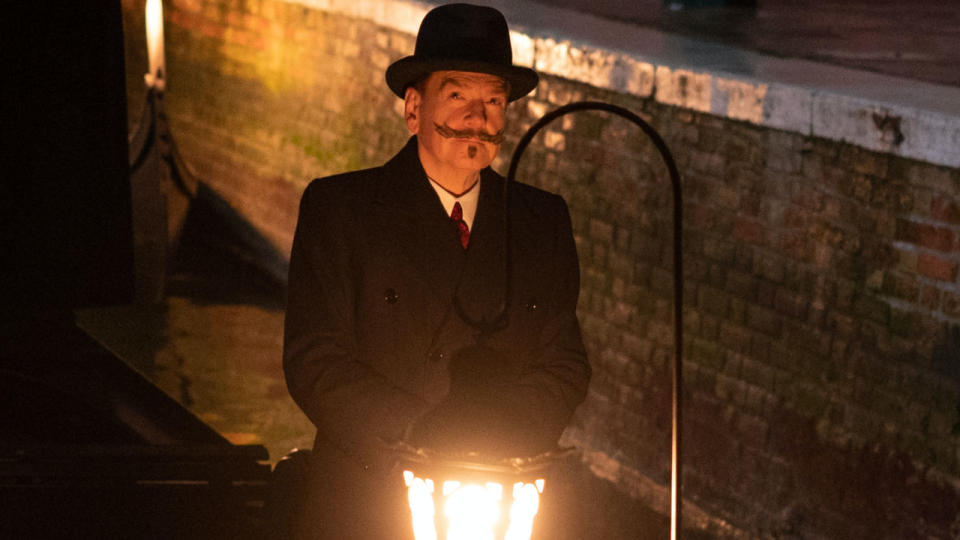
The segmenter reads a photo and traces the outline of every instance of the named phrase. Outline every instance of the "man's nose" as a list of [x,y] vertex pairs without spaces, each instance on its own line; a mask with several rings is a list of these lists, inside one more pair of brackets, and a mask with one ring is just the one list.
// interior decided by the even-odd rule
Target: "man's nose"
[[482,100],[471,100],[467,105],[467,110],[465,119],[465,123],[470,127],[483,127],[486,123],[487,117],[485,108]]

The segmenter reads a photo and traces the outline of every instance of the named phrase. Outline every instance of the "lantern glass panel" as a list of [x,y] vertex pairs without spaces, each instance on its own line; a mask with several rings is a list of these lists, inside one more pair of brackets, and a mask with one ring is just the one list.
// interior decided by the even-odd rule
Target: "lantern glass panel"
[[411,512],[415,540],[438,540],[435,522],[435,508],[433,498],[433,485],[431,481],[415,477],[411,471],[409,475],[404,471],[405,480],[409,478],[407,482],[408,490],[408,499]]
[[[440,492],[435,492],[433,479],[419,477],[413,472],[408,470],[404,474],[412,516],[415,540],[527,540],[531,537],[534,520],[539,508],[539,500],[544,484],[543,478],[529,483],[517,482],[507,491],[501,482],[463,482],[455,478],[438,481]],[[443,509],[442,516],[437,516],[439,507]]]

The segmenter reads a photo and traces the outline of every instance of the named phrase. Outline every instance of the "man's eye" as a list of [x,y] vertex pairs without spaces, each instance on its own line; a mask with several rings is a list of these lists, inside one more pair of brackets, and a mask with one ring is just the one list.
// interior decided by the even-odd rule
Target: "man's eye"
[[450,95],[450,99],[454,99],[457,100],[462,99],[462,97],[460,93],[458,92],[452,92]]
[[503,105],[504,101],[503,98],[502,98],[496,97],[498,98],[492,98],[487,102],[493,105],[499,106]]

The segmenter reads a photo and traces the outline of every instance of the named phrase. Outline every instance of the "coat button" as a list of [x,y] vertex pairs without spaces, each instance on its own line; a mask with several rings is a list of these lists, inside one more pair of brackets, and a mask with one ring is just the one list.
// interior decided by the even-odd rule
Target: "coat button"
[[399,296],[393,288],[389,288],[384,291],[384,297],[385,301],[391,304],[394,304],[398,302]]
[[538,308],[537,300],[535,298],[531,298],[527,300],[525,304],[525,308],[529,311],[536,311]]
[[440,362],[444,360],[445,354],[440,350],[433,350],[429,355],[429,359],[433,362]]

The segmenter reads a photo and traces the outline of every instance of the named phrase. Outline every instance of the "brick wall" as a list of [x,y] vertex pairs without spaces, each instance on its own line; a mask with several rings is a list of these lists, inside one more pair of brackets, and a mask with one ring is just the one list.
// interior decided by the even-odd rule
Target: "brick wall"
[[[783,133],[618,95],[550,78],[527,104],[526,119],[573,99],[598,99],[621,104],[649,118],[674,150],[682,174],[685,203],[685,318],[686,493],[701,511],[741,528],[749,536],[784,538],[949,538],[957,535],[960,380],[960,315],[957,311],[960,171],[895,158],[824,140]],[[657,498],[629,472],[668,482],[670,317],[671,305],[669,194],[664,167],[637,131],[623,121],[596,116],[574,118],[523,159],[535,182],[563,193],[571,203],[584,275],[580,311],[596,375],[589,397],[567,439],[592,452],[594,469],[641,497]],[[564,142],[550,151],[551,139]]]
[[[622,105],[647,118],[667,140],[682,172],[685,201],[685,417],[687,524],[719,538],[958,538],[960,529],[960,171],[685,110],[548,76],[533,95],[511,106],[511,132],[496,168],[504,172],[515,141],[544,112],[578,99],[598,99]],[[289,250],[300,191],[312,177],[382,163],[407,139],[397,101],[382,82],[388,62],[412,51],[413,37],[366,21],[273,0],[179,0],[166,2],[168,76],[167,103],[174,137],[195,174],[223,195],[285,255]],[[641,504],[665,512],[669,470],[669,362],[672,355],[670,199],[665,167],[635,126],[600,113],[584,113],[556,121],[525,153],[518,178],[564,195],[570,203],[582,266],[580,314],[595,374],[588,399],[563,439],[583,449],[581,491],[576,516],[606,523],[605,538],[636,538],[642,523],[629,509]],[[137,117],[146,62],[141,3],[124,0],[131,118]]]
[[[406,140],[406,129],[392,113],[400,102],[383,87],[383,72],[400,50],[412,50],[414,37],[384,30],[362,20],[349,20],[279,1],[187,1],[165,2],[167,73],[166,103],[171,128],[180,151],[197,176],[230,201],[242,215],[250,219],[281,253],[289,254],[300,192],[313,177],[379,164]],[[142,1],[124,0],[130,119],[138,118],[144,90],[141,75],[147,71]]]

